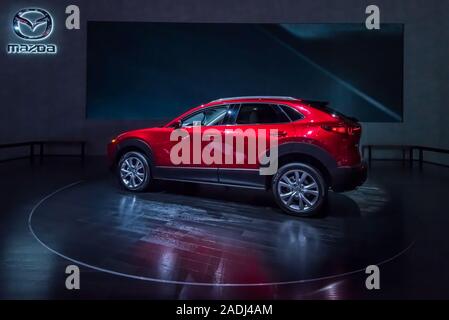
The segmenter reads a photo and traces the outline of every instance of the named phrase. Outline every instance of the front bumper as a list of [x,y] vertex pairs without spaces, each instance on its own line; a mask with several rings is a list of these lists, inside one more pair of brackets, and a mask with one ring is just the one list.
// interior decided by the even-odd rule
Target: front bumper
[[117,147],[117,144],[115,143],[110,142],[107,146],[107,164],[110,170],[111,170],[114,168],[115,162],[115,155]]
[[352,190],[361,185],[366,181],[367,177],[367,167],[365,162],[362,162],[360,165],[348,167],[340,167],[336,168],[332,174],[332,190],[339,192]]

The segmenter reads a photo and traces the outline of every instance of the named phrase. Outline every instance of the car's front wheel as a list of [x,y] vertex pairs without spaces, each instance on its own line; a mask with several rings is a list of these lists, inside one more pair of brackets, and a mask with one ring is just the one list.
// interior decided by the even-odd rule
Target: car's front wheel
[[274,197],[277,203],[285,212],[298,216],[311,216],[319,213],[324,203],[327,196],[327,190],[328,188],[320,171],[307,164],[299,163],[291,163],[283,166],[277,172],[272,181],[272,189]]
[[146,155],[140,152],[136,151],[131,151],[124,154],[120,159],[117,167],[119,180],[122,186],[128,190],[133,191],[141,191],[145,190],[148,186],[151,180],[151,174],[150,169],[149,160]]

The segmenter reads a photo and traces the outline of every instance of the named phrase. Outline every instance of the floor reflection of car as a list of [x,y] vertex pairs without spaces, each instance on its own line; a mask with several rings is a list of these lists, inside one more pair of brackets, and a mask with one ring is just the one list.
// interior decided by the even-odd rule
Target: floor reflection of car
[[[216,100],[192,109],[174,119],[164,126],[130,131],[121,134],[108,145],[108,155],[111,166],[115,168],[121,184],[127,189],[133,191],[143,191],[156,180],[172,180],[271,190],[277,203],[285,212],[300,216],[308,216],[318,213],[326,199],[329,187],[336,192],[354,189],[366,180],[366,166],[362,163],[359,148],[361,133],[361,125],[355,120],[329,108],[326,103],[286,97],[237,97]],[[276,136],[278,147],[278,168],[274,175],[260,175],[260,162],[239,164],[235,163],[176,165],[170,160],[170,150],[176,142],[169,140],[174,129],[184,128],[190,135],[198,123],[202,131],[212,128],[224,136],[232,129],[277,130]],[[232,158],[240,156],[234,147]],[[245,160],[249,156],[244,154]]]

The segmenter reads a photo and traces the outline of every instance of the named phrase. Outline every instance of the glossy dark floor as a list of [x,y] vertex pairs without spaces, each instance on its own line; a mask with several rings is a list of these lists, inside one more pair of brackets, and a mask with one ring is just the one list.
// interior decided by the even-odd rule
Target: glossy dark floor
[[[163,183],[153,192],[133,194],[121,190],[103,165],[102,159],[91,158],[83,168],[76,159],[48,159],[43,165],[31,167],[25,160],[0,164],[0,189],[2,196],[0,282],[0,298],[246,298],[327,299],[384,298],[449,298],[447,269],[449,248],[445,235],[449,220],[445,209],[448,186],[449,169],[429,165],[421,172],[390,162],[376,162],[370,171],[367,183],[356,191],[342,194],[331,194],[329,204],[322,217],[311,219],[301,219],[283,214],[275,205],[268,193],[238,189],[170,183]],[[370,264],[381,264],[381,290],[371,291],[366,290],[364,268]],[[76,263],[81,269],[81,291],[65,290],[65,266]]]

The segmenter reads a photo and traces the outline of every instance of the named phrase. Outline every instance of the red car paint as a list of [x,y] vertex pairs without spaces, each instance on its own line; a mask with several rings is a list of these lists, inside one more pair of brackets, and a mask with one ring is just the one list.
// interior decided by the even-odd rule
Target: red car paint
[[[362,164],[359,149],[359,142],[361,134],[361,129],[360,125],[341,116],[331,114],[313,106],[306,101],[298,99],[293,100],[277,98],[237,98],[235,99],[225,99],[211,102],[189,110],[162,127],[140,129],[126,132],[118,136],[113,142],[108,145],[108,155],[111,162],[116,161],[115,155],[117,146],[126,139],[139,139],[151,146],[154,165],[159,166],[173,166],[170,157],[170,150],[177,141],[170,141],[170,134],[174,130],[173,125],[193,112],[203,108],[228,104],[256,103],[279,104],[291,107],[300,112],[305,118],[290,123],[270,124],[242,125],[240,124],[213,126],[224,135],[226,129],[276,129],[281,132],[285,132],[285,136],[279,137],[278,146],[288,142],[297,142],[315,145],[327,151],[335,160],[339,167],[350,167]],[[246,162],[242,164],[221,164],[220,167],[229,167],[252,168],[256,167]],[[206,126],[201,129],[203,130],[210,128]]]

